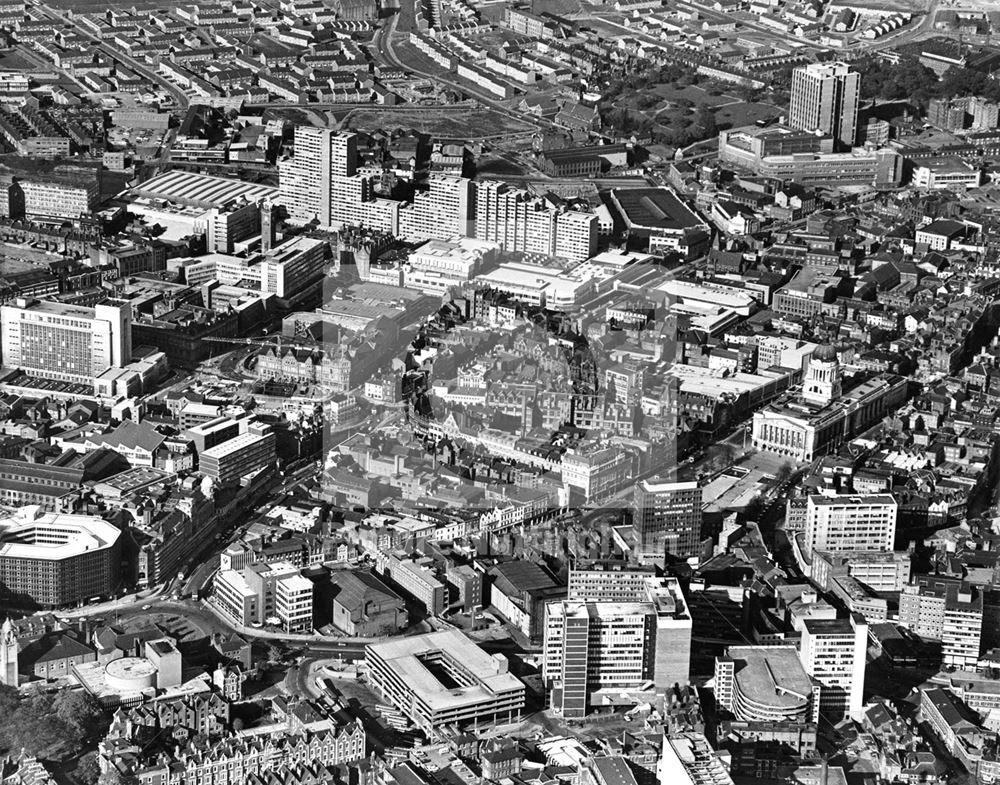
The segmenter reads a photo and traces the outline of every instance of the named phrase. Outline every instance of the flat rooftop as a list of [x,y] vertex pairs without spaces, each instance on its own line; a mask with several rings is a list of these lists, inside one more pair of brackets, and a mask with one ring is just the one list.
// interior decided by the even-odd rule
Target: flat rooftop
[[778,708],[795,708],[807,700],[812,693],[812,681],[803,668],[797,652],[793,646],[750,646],[746,647],[731,647],[727,654],[735,663],[735,678],[741,693],[755,703]]
[[45,560],[61,560],[112,547],[122,534],[116,527],[99,517],[91,516],[44,513],[37,507],[21,507],[14,515],[0,519],[0,557]]
[[[433,711],[441,711],[495,700],[498,695],[524,691],[524,684],[508,672],[500,672],[502,661],[489,655],[458,630],[446,630],[425,635],[394,639],[368,645],[368,658],[378,658]],[[421,660],[433,656],[445,657],[451,666],[459,668],[470,685],[453,687],[444,684]]]
[[680,230],[704,226],[705,222],[693,212],[668,188],[635,188],[633,189],[612,189],[612,196],[620,208],[627,223],[631,226],[653,229]]

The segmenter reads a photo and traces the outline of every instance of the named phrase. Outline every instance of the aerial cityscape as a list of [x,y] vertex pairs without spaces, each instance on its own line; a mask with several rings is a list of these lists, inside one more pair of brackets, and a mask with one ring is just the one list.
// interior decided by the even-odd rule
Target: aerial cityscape
[[0,1],[0,785],[992,785],[1000,776],[1000,8],[980,0],[241,0],[165,6],[152,0]]

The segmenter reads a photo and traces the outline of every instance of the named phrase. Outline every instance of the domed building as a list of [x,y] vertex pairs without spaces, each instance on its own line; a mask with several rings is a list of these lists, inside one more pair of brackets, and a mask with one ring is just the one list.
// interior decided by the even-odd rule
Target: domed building
[[825,405],[840,397],[842,392],[841,377],[838,354],[835,347],[828,345],[821,345],[814,352],[809,362],[803,385],[802,394],[803,400],[820,405]]
[[812,461],[817,457],[834,451],[857,434],[870,427],[905,400],[907,393],[907,381],[902,377],[890,374],[871,376],[859,374],[845,380],[836,346],[822,345],[813,351],[803,376],[801,390],[791,390],[756,413],[753,418],[752,443],[755,449],[782,456],[801,463]]

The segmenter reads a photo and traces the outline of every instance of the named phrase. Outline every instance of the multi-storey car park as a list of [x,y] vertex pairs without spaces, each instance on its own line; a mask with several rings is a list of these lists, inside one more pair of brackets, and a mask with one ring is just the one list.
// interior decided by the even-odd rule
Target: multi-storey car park
[[458,630],[446,630],[425,635],[396,639],[367,645],[366,652],[370,683],[378,692],[426,732],[451,724],[498,723],[518,721],[525,704],[525,685],[508,671],[508,662],[502,654],[489,655]]

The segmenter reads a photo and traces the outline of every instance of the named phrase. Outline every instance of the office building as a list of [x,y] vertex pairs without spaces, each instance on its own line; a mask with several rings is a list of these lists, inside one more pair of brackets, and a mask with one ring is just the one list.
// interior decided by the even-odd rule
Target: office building
[[254,564],[241,570],[220,570],[213,581],[213,601],[216,607],[235,624],[243,626],[260,626],[266,623],[276,626],[289,633],[310,633],[313,629],[313,583],[301,575],[298,568],[287,562]]
[[814,550],[835,553],[845,553],[892,550],[896,532],[897,502],[892,495],[839,495],[835,496],[811,495],[807,498],[806,513],[805,538],[806,553],[811,555]]
[[767,723],[794,722],[798,723],[817,722],[820,688],[805,672],[796,649],[792,646],[742,646],[729,648],[724,656],[716,659],[714,680],[716,704],[739,720]]
[[574,560],[569,568],[567,599],[573,601],[610,602],[633,602],[640,601],[645,597],[647,580],[655,577],[655,568],[650,565],[637,565],[623,561],[592,561]]
[[839,62],[813,63],[795,68],[792,75],[791,99],[789,110],[789,123],[792,127],[808,131],[818,131],[833,138],[841,147],[850,148],[855,144],[860,83],[860,74],[851,70],[847,64]]
[[276,457],[276,438],[270,426],[245,419],[228,422],[228,427],[238,429],[236,433],[206,449],[198,451],[198,471],[222,485],[229,485],[272,465]]
[[22,607],[57,608],[111,596],[116,592],[119,581],[121,531],[98,516],[68,515],[44,512],[38,506],[27,506],[0,520],[0,603]]
[[110,368],[124,366],[131,358],[131,308],[128,304],[110,301],[90,307],[35,300],[18,300],[0,307],[0,362],[7,367],[20,369],[31,375],[62,381],[92,384],[95,378]]
[[366,650],[369,682],[373,689],[426,732],[448,725],[465,726],[481,723],[486,725],[518,721],[525,704],[525,685],[510,673],[507,659],[501,654],[489,655],[458,630],[446,630],[423,635],[392,639],[367,645]]
[[284,576],[275,582],[274,597],[274,606],[275,614],[284,630],[290,633],[310,633],[313,629],[313,583],[298,573]]
[[437,577],[434,560],[429,557],[410,558],[402,551],[389,552],[381,551],[376,556],[376,571],[391,580],[405,592],[423,604],[429,614],[435,616],[443,614],[446,608],[448,595],[447,586]]
[[324,262],[326,258],[327,244],[324,240],[304,236],[300,236],[283,243],[266,252],[260,260],[260,290],[265,293],[272,293],[283,299],[292,299],[315,290],[322,281],[324,272]]
[[542,674],[551,705],[566,717],[583,717],[594,707],[614,705],[625,695],[652,702],[665,690],[688,682],[692,620],[677,580],[649,578],[645,582],[645,596],[641,602],[594,602],[567,600],[546,603]]
[[654,478],[637,483],[633,491],[632,506],[633,522],[640,561],[663,564],[666,554],[679,558],[688,558],[698,555],[701,541],[702,506],[702,491],[696,482],[667,482]]
[[100,200],[100,170],[92,167],[62,167],[49,172],[29,175],[19,182],[23,193],[25,215],[29,220],[46,221],[79,221],[82,216],[89,216]]
[[843,152],[833,152],[828,144],[813,134],[776,127],[763,129],[756,126],[745,126],[721,131],[719,137],[719,161],[737,165],[763,177],[784,180],[793,180],[799,183],[834,183],[840,185],[853,185],[898,186],[902,180],[904,169],[903,155],[890,147],[871,150],[858,148]]
[[979,660],[983,623],[984,599],[982,591],[957,579],[934,576],[919,576],[902,590],[899,600],[899,623],[908,628],[921,637],[941,641],[943,664],[958,668],[975,668]]
[[867,649],[868,625],[860,614],[852,614],[848,619],[805,619],[802,626],[800,657],[805,672],[821,686],[819,712],[833,722],[838,722],[847,716],[859,720],[862,711]]

